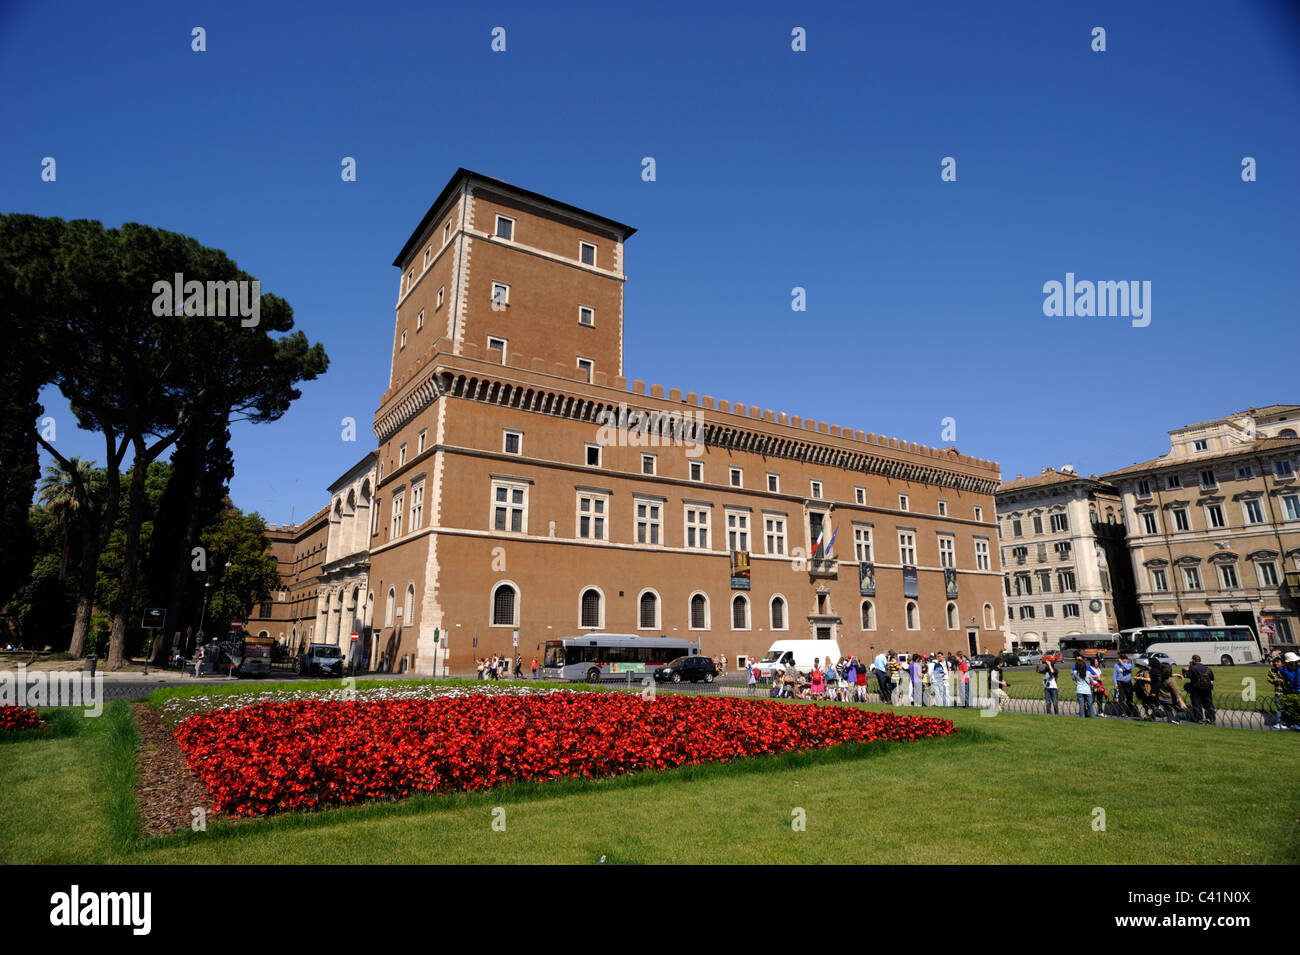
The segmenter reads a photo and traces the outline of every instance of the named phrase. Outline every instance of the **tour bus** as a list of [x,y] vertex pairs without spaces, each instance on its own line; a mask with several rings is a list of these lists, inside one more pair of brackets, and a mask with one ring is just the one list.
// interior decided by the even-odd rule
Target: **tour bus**
[[1120,649],[1132,656],[1145,653],[1167,653],[1177,667],[1190,665],[1192,654],[1198,654],[1205,664],[1233,665],[1239,663],[1259,663],[1264,659],[1258,639],[1249,626],[1170,625],[1127,629],[1121,632]]
[[1104,662],[1108,657],[1113,658],[1120,648],[1120,635],[1112,633],[1088,633],[1086,634],[1074,634],[1060,638],[1058,646],[1059,651],[1064,658],[1071,659],[1077,650],[1086,658]]
[[543,679],[595,683],[603,680],[625,679],[632,673],[637,681],[648,676],[651,680],[659,669],[678,657],[698,654],[698,644],[693,641],[675,638],[638,636],[622,634],[591,633],[583,635],[545,641],[541,675]]

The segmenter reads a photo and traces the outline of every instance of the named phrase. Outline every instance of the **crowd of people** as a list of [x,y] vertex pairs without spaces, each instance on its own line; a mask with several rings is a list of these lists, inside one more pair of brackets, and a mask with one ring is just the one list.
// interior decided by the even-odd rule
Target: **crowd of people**
[[[522,657],[517,653],[513,661],[507,656],[498,654],[489,657],[476,659],[477,676],[479,680],[491,680],[510,679],[513,673],[516,679],[522,678],[524,674]],[[534,658],[531,667],[532,679],[537,679],[537,662]]]
[[[943,652],[900,654],[890,650],[881,652],[870,662],[853,655],[815,659],[810,670],[802,671],[791,661],[773,681],[770,695],[787,698],[866,702],[871,698],[894,705],[937,706],[972,706],[971,680],[973,665],[962,651],[955,654]],[[1007,699],[999,662],[990,673],[989,691],[1001,699]],[[750,694],[756,693],[760,681],[754,662],[750,661],[746,666]]]

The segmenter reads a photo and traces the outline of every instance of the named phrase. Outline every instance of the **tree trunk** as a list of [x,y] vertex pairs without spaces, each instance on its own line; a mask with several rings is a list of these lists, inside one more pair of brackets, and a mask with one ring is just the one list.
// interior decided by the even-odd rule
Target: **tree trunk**
[[[187,594],[187,583],[192,570],[192,547],[199,531],[198,523],[201,512],[205,475],[201,467],[192,471],[192,479],[189,491],[190,506],[187,510],[186,523],[171,575],[166,619],[169,623],[169,629],[179,628]],[[151,659],[155,663],[162,663],[164,651],[170,646],[169,640],[158,640]]]
[[145,504],[145,490],[147,474],[152,458],[146,458],[144,443],[138,438],[133,438],[134,454],[132,468],[132,479],[129,491],[125,544],[118,596],[114,606],[107,670],[120,670],[125,664],[125,644],[128,619],[131,613],[138,574],[139,542]]
[[[105,434],[107,449],[106,480],[108,493],[98,513],[91,505],[89,489],[82,486],[80,480],[74,476],[74,484],[79,500],[79,520],[82,536],[82,564],[79,582],[77,610],[68,654],[74,658],[83,656],[93,608],[98,559],[112,532],[120,499],[120,466],[125,446],[115,450],[113,438]],[[68,469],[72,465],[42,440],[43,445]]]

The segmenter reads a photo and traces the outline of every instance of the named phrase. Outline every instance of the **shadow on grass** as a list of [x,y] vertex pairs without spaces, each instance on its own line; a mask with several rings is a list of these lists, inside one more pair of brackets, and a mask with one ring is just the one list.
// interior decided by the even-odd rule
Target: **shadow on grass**
[[141,834],[135,798],[135,745],[125,746],[127,728],[135,741],[134,718],[126,709],[127,727],[111,726],[109,751],[111,795],[110,816],[115,848],[127,851],[176,847],[219,839],[239,839],[275,831],[310,830],[342,823],[418,815],[548,799],[561,796],[615,791],[680,782],[694,783],[807,768],[887,756],[902,749],[962,747],[995,741],[1003,737],[981,729],[963,729],[953,736],[905,742],[898,741],[846,744],[823,748],[595,778],[565,778],[542,781],[522,781],[487,790],[439,794],[421,793],[399,799],[379,800],[363,804],[214,822],[203,832],[183,832],[148,838]]

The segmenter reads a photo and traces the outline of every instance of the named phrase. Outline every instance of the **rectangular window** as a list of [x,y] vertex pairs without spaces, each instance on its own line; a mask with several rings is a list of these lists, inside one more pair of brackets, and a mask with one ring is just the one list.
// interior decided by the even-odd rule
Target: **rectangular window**
[[523,433],[520,431],[505,429],[503,432],[503,452],[511,454],[521,454],[522,442]]
[[579,306],[579,324],[590,327],[594,326],[594,309],[587,306]]
[[1256,569],[1260,587],[1264,588],[1277,587],[1279,580],[1276,565],[1270,561],[1261,561],[1256,563]]
[[779,493],[779,475],[772,473],[767,473],[767,490],[772,493]]
[[406,347],[407,337],[407,331],[403,329],[400,336],[399,347],[399,351],[404,349]]
[[898,497],[898,509],[901,511],[909,511],[909,505],[908,496],[904,494],[900,494]]
[[1190,527],[1187,510],[1183,508],[1178,508],[1173,510],[1175,529],[1178,531],[1188,531]]
[[1242,502],[1243,512],[1246,524],[1256,524],[1263,523],[1263,517],[1261,505],[1258,500],[1248,500]]
[[786,534],[785,525],[785,518],[765,515],[764,521],[765,543],[765,552],[770,555],[782,555],[786,554],[785,538]]
[[1247,464],[1237,466],[1237,479],[1249,479],[1253,477],[1253,473],[1251,465]]
[[1181,488],[1181,476],[1176,474],[1172,474],[1167,476],[1166,480],[1168,489],[1176,489]]
[[492,484],[493,506],[493,529],[500,532],[526,533],[527,525],[526,519],[527,511],[527,485],[495,481]]
[[1077,590],[1075,574],[1073,570],[1062,570],[1057,573],[1058,590],[1062,592],[1073,592]]
[[940,535],[938,539],[940,560],[940,566],[944,568],[955,568],[955,541],[953,537],[948,535]]
[[497,215],[496,220],[496,237],[508,241],[512,241],[513,237],[513,231],[515,223],[514,219],[501,215]]
[[1136,493],[1138,498],[1148,498],[1151,496],[1150,481],[1145,479],[1136,481]]
[[391,520],[391,538],[401,537],[402,531],[405,497],[404,492],[399,492],[393,495],[393,504]]
[[1023,536],[1022,529],[1022,522],[1018,519],[1013,519],[1011,523],[1012,535],[1015,538],[1019,538]]
[[399,455],[398,466],[400,467],[404,465],[406,461],[407,449],[407,445],[404,443],[399,446]]
[[1015,592],[1017,596],[1027,596],[1032,595],[1031,579],[1029,574],[1017,574],[1015,578]]
[[639,500],[635,502],[635,515],[637,542],[645,544],[660,545],[662,540],[662,503]]
[[1222,589],[1229,590],[1239,589],[1239,580],[1234,566],[1230,564],[1219,564],[1219,576]]
[[643,475],[653,476],[656,472],[656,456],[653,454],[641,454],[641,468]]
[[815,499],[820,499],[822,496],[822,482],[814,480],[815,481],[811,481],[810,490],[811,497]]
[[855,487],[855,502],[859,505],[865,505],[865,489],[861,487]]
[[427,429],[423,429],[418,433],[417,444],[417,453],[421,453],[426,449]]
[[1065,560],[1069,559],[1072,555],[1072,543],[1069,541],[1061,541],[1054,544],[1054,549],[1057,555],[1058,559]]
[[974,520],[978,522],[982,522],[982,507],[978,506],[974,506]]
[[1156,592],[1168,592],[1168,583],[1166,574],[1164,570],[1160,568],[1151,568],[1150,573],[1152,586],[1152,590]]
[[410,528],[412,532],[418,530],[422,525],[423,498],[424,496],[424,483],[422,482],[412,486],[411,495]]
[[900,563],[904,565],[916,565],[916,559],[915,536],[912,532],[898,532],[899,544]]
[[1286,520],[1295,520],[1300,519],[1300,496],[1294,495],[1287,495],[1282,498],[1282,500]]
[[732,487],[743,487],[743,472],[741,468],[735,467],[729,468],[729,482]]
[[445,289],[445,285],[440,287],[437,293],[436,300],[436,310],[440,309],[444,303]]
[[1041,535],[1043,532],[1043,525],[1041,515],[1035,515],[1032,517],[1033,535]]
[[443,240],[444,244],[449,241],[451,224],[449,222],[444,224],[443,236]]
[[426,271],[429,266],[430,261],[431,257],[431,248],[426,248],[425,253],[424,251],[423,267]]
[[1080,608],[1078,604],[1064,604],[1062,607],[1062,616],[1066,618],[1076,618],[1080,616]]
[[1044,607],[1044,617],[1050,619],[1054,618],[1054,608],[1052,604],[1045,604]]
[[494,310],[502,310],[509,306],[509,286],[503,283],[497,282],[492,283],[491,305]]
[[1063,513],[1050,515],[1050,526],[1053,533],[1060,533],[1068,531],[1068,515]]
[[946,501],[941,500],[937,502],[938,516],[943,517],[947,517],[947,505]]
[[582,539],[603,541],[608,539],[606,532],[606,518],[608,506],[607,496],[584,492],[577,495],[577,538]]
[[1221,505],[1215,504],[1206,506],[1207,522],[1210,528],[1225,528],[1226,524]]
[[596,264],[596,245],[583,241],[580,244],[580,260],[583,264],[593,266]]
[[1182,570],[1183,576],[1184,588],[1189,591],[1201,591],[1201,581],[1198,567],[1184,567]]
[[1213,471],[1208,469],[1200,472],[1200,483],[1202,488],[1211,489],[1217,487],[1217,480]]
[[1045,594],[1051,592],[1051,575],[1050,571],[1037,571],[1039,592]]
[[1208,450],[1208,439],[1199,439],[1194,441],[1194,450],[1199,452]]
[[424,318],[425,310],[421,309],[418,313],[417,317],[416,330],[418,332],[422,329],[424,322]]
[[577,358],[576,363],[578,370],[586,382],[591,383],[594,377],[594,364],[593,360],[582,358]]
[[507,340],[490,336],[487,340],[487,346],[490,353],[494,351],[500,354],[498,358],[501,364],[505,364],[505,360],[507,344]]
[[373,505],[373,517],[371,531],[372,537],[376,536],[380,533],[381,512],[381,498],[375,498]]
[[978,570],[990,570],[990,565],[989,541],[983,539],[977,539],[975,542],[976,566]]
[[1279,478],[1290,478],[1293,474],[1293,468],[1290,459],[1279,459],[1274,462],[1274,468],[1275,476]]
[[727,523],[728,547],[729,551],[749,551],[748,526],[749,514],[740,512],[727,512],[726,517]]
[[854,546],[855,558],[860,564],[873,561],[872,550],[872,527],[854,526]]
[[693,461],[689,463],[689,477],[691,481],[699,483],[703,481],[703,467],[702,462]]
[[1142,515],[1144,533],[1149,534],[1156,534],[1158,531],[1157,521],[1154,512],[1147,512]]
[[695,549],[709,549],[708,537],[709,527],[709,508],[688,506],[685,510],[685,547]]
[[592,467],[601,467],[601,445],[588,443],[585,446],[585,461],[587,466]]
[[407,290],[409,291],[414,284],[415,276],[413,268],[408,274],[407,279]]

